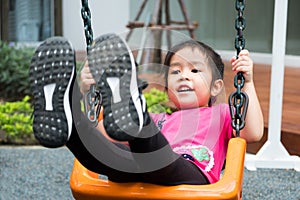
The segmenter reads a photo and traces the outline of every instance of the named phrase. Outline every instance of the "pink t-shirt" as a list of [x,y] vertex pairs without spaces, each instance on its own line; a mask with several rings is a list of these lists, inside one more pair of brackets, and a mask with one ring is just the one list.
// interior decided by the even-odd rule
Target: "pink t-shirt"
[[215,106],[176,111],[170,115],[165,113],[155,114],[151,114],[152,119],[171,145],[173,151],[179,154],[187,154],[193,157],[195,161],[190,161],[195,163],[207,177],[210,183],[215,183],[220,179],[220,175],[226,155],[228,144],[228,142],[232,135],[231,119],[228,104],[219,104]]

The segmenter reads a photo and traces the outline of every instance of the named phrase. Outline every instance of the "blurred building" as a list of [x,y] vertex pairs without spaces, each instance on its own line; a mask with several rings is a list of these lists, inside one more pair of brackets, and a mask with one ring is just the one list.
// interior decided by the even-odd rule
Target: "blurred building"
[[[81,17],[81,0],[0,0],[1,6],[0,18],[1,22],[0,40],[33,43],[38,42],[55,35],[63,35],[69,39],[77,50],[85,50],[85,43],[83,23]],[[195,32],[196,38],[205,42],[217,49],[228,51],[234,51],[234,39],[236,32],[234,28],[234,21],[237,13],[235,9],[235,1],[205,0],[184,0],[188,15],[191,21],[196,21],[199,25]],[[272,45],[274,10],[274,0],[247,0],[245,9],[246,25],[245,33],[246,41],[246,47],[253,52],[270,54],[272,50]],[[94,30],[94,36],[110,32],[115,32],[120,33],[128,30],[126,26],[128,22],[134,19],[140,7],[142,0],[90,0],[89,3],[92,15],[92,26]],[[289,6],[286,54],[300,56],[300,25],[298,8],[300,7],[300,0],[289,0]],[[179,20],[183,18],[177,1],[170,0],[170,15],[172,19]],[[144,9],[144,11],[141,15],[140,20],[145,21],[148,14],[153,12],[156,0],[149,0]]]

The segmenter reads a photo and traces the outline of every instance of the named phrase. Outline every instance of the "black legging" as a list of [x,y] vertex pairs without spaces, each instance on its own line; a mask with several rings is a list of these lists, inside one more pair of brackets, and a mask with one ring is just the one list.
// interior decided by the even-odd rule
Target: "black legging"
[[[108,140],[95,128],[90,125],[86,118],[82,114],[81,121],[77,123],[76,128],[73,124],[73,130],[70,138],[66,145],[78,160],[82,164],[88,169],[97,173],[107,175],[109,179],[115,182],[144,182],[163,185],[194,184],[208,184],[209,182],[203,173],[191,162],[173,152],[164,136],[159,131],[154,136],[147,138],[141,138],[135,139],[129,143],[130,149],[127,145],[118,143],[113,143]],[[111,167],[96,159],[83,143],[78,133],[81,132],[90,136],[87,140],[93,141],[93,145],[102,145],[105,150],[105,153],[114,163],[126,168],[124,165],[128,164],[130,169],[135,171],[126,172]],[[152,171],[145,171],[149,162],[153,163],[157,160],[161,161],[164,158],[168,164],[160,169]],[[143,153],[152,152],[162,148],[164,149],[162,154],[154,155],[150,155],[153,157],[143,159]],[[129,154],[117,154],[112,150],[116,148],[121,148]],[[151,122],[153,129],[155,125]],[[133,155],[131,152],[138,153]]]
[[[91,125],[87,118],[81,113],[78,95],[74,95],[72,101],[73,126],[71,135],[66,145],[83,166],[94,172],[108,176],[108,179],[117,182],[143,182],[164,185],[193,184],[209,184],[209,182],[203,173],[196,165],[177,154],[172,150],[167,140],[158,129],[151,119],[150,123],[142,129],[139,135],[140,137],[129,142],[129,146],[121,143],[114,143],[108,140],[98,129]],[[75,90],[79,91],[76,87]]]

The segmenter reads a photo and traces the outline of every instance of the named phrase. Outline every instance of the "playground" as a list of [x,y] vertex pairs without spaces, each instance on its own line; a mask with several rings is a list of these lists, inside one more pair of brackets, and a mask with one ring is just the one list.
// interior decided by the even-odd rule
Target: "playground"
[[[134,197],[138,199],[194,199],[289,199],[300,200],[300,126],[299,122],[300,116],[299,108],[300,94],[296,84],[300,74],[300,67],[295,64],[289,66],[285,61],[287,10],[287,0],[276,0],[274,8],[274,29],[271,59],[271,64],[265,64],[254,57],[254,83],[264,119],[264,127],[263,138],[258,142],[246,144],[246,140],[240,133],[244,127],[244,122],[247,117],[248,95],[242,91],[245,79],[242,73],[233,74],[227,57],[223,55],[225,67],[224,75],[225,91],[230,107],[231,125],[236,136],[229,139],[228,148],[225,162],[220,180],[214,183],[205,185],[181,184],[171,187],[134,181],[130,183],[119,183],[105,179],[100,175],[84,168],[67,148],[49,149],[39,146],[14,147],[10,146],[0,146],[0,199],[88,199],[92,197],[100,199],[130,199]],[[157,29],[166,31],[166,46],[170,47],[171,37],[170,30],[187,30],[189,37],[194,38],[194,31],[199,24],[190,21],[183,1],[178,1],[184,18],[183,22],[175,21],[176,26],[171,25],[172,21],[169,17],[169,1],[158,1],[155,7],[151,23],[148,19],[144,23],[137,22],[147,2],[143,1],[134,21],[128,22],[129,33],[126,37],[127,41],[137,28],[143,28],[140,44],[140,49],[148,49],[144,43],[148,27],[154,39],[152,48],[157,50],[147,58],[147,51],[141,53],[138,49],[134,54],[137,62],[142,66],[142,58],[147,62],[149,58],[154,59],[152,63],[161,63],[156,61],[157,55],[164,56],[162,52],[162,34]],[[93,37],[93,30],[88,1],[82,1],[82,18],[84,26],[86,45],[86,52],[76,52],[77,62],[85,63],[86,55],[93,52]],[[95,85],[92,85],[83,100],[87,118],[92,123],[102,120],[102,114],[99,114],[102,101],[102,97],[96,89]],[[245,47],[245,20],[244,16],[245,0],[236,0],[235,6],[237,13],[235,24],[236,33],[234,46],[237,59],[239,54]],[[166,24],[162,24],[162,18],[161,13],[165,2]],[[93,75],[101,73],[97,69],[90,68]],[[99,59],[89,63],[95,64]],[[34,85],[38,81],[31,81]],[[38,126],[44,128],[43,124]]]

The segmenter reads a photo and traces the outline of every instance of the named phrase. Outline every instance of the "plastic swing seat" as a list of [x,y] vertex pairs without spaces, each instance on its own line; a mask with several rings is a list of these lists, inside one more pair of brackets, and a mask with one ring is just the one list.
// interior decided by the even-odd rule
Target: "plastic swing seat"
[[140,199],[147,200],[169,199],[167,200],[176,199],[184,200],[187,199],[191,200],[194,199],[207,199],[211,200],[218,199],[242,199],[242,190],[244,166],[244,161],[246,149],[246,141],[241,138],[232,138],[229,142],[224,173],[221,179],[217,183],[206,185],[189,185],[167,186],[163,186],[145,183],[117,183],[107,180],[100,179],[98,174],[88,170],[75,159],[70,181],[70,185],[74,199],[105,199],[109,200],[120,199]]

